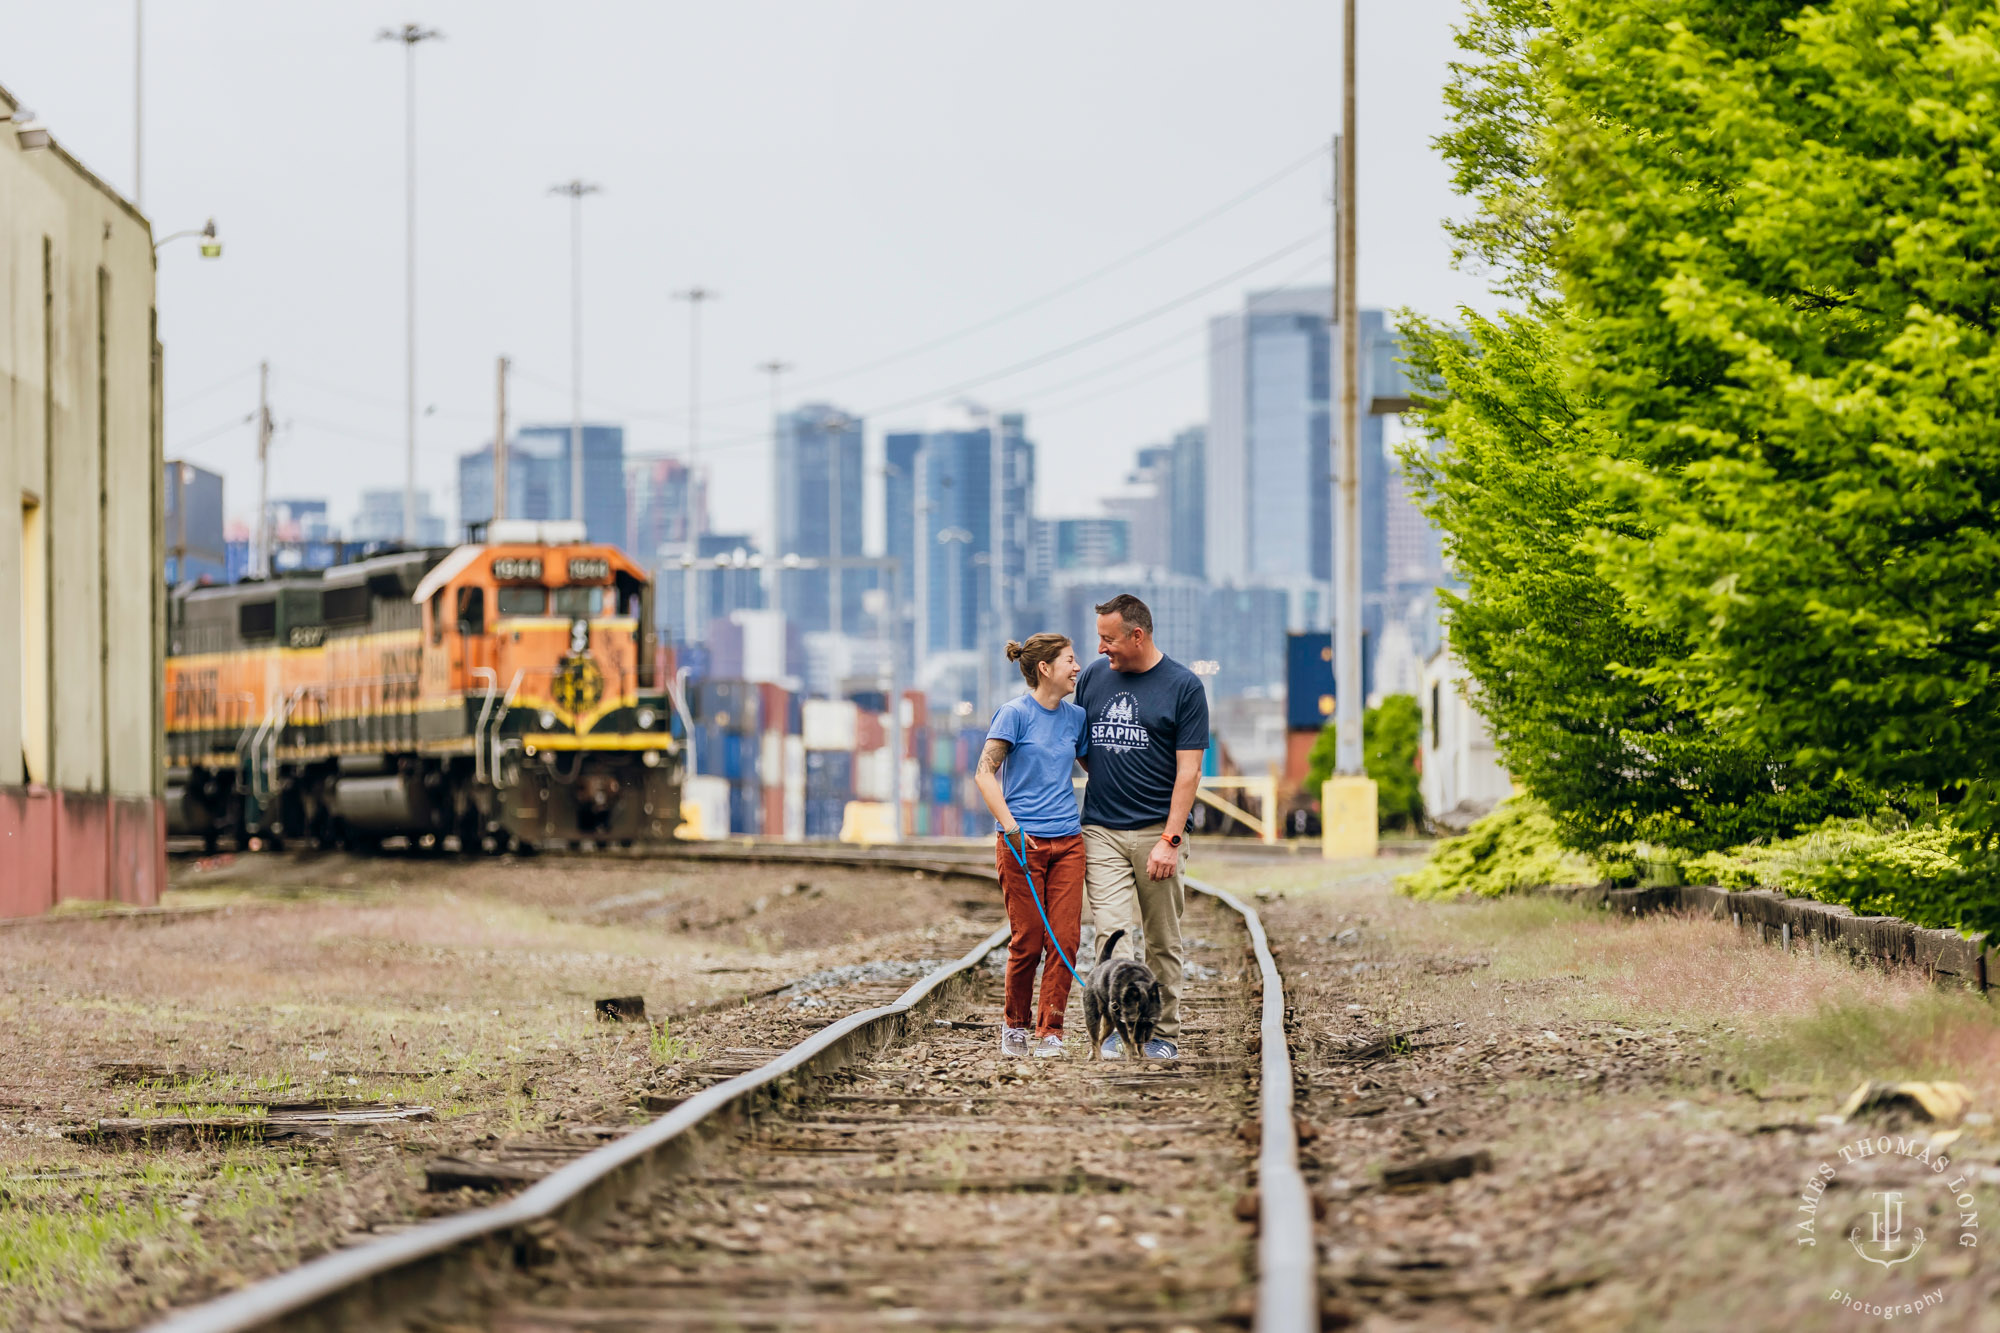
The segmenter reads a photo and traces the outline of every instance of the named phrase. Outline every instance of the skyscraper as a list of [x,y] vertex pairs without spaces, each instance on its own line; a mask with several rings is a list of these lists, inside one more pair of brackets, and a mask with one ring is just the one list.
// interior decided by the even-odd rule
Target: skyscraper
[[[1292,629],[1324,628],[1330,622],[1333,462],[1331,404],[1340,396],[1332,354],[1339,340],[1330,319],[1331,290],[1314,287],[1251,292],[1242,312],[1213,318],[1210,324],[1210,411],[1203,462],[1208,500],[1205,516],[1206,575],[1219,584],[1286,588],[1292,599]],[[1368,627],[1378,638],[1387,565],[1386,534],[1389,462],[1385,455],[1383,417],[1370,409],[1380,400],[1406,398],[1411,390],[1398,362],[1399,345],[1381,310],[1363,310],[1361,318],[1359,477],[1363,595]]]
[[[832,406],[818,403],[803,405],[779,417],[774,462],[774,556],[859,557],[863,552],[865,479],[862,420]],[[840,570],[841,601],[837,618],[832,604],[833,570],[792,570],[778,573],[779,606],[803,632],[839,630],[849,634],[863,632],[863,592],[873,584],[872,570]]]
[[[510,443],[508,453],[508,517],[529,519],[566,519],[570,517],[570,425],[524,425]],[[625,547],[628,536],[623,427],[588,423],[583,427],[584,495],[583,519],[588,540]],[[459,503],[461,525],[485,522],[493,516],[492,448],[490,444],[460,456]]]
[[999,565],[1002,582],[1001,623],[991,629],[997,639],[1018,635],[1035,614],[1033,573],[1035,447],[1026,437],[1022,414],[993,414],[965,404],[940,413],[924,432],[899,432],[886,436],[885,453],[891,472],[885,491],[888,553],[903,560],[927,654],[980,648],[980,630],[990,617],[994,539],[992,436],[996,421],[1001,438]]

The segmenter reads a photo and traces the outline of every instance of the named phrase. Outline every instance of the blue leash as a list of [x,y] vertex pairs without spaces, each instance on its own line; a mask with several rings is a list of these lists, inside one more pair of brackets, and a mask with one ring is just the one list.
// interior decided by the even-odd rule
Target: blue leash
[[1086,985],[1070,959],[1064,952],[1037,891],[1027,861],[1025,853],[1027,834],[1020,829],[1021,847],[1017,850],[1011,837],[1003,831],[1001,835],[1002,840],[1016,860],[1022,870],[1051,945],[1079,987]]

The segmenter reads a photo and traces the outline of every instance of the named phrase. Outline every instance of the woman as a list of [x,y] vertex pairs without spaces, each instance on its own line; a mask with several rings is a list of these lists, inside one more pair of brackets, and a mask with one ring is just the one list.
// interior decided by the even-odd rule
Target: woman
[[[1035,1033],[1031,1053],[1037,1057],[1061,1056],[1064,1014],[1073,977],[1053,946],[1073,962],[1078,944],[1085,866],[1080,813],[1072,782],[1072,766],[1087,750],[1085,713],[1067,698],[1074,692],[1080,669],[1068,637],[1044,632],[1006,646],[1007,657],[1018,664],[1031,690],[997,709],[974,778],[997,825],[996,861],[1012,933],[1006,971],[1001,1053],[1013,1057],[1029,1055],[1031,1014]],[[1044,979],[1039,1009],[1034,1006],[1034,978],[1039,964]],[[1027,881],[1030,873],[1040,909]]]

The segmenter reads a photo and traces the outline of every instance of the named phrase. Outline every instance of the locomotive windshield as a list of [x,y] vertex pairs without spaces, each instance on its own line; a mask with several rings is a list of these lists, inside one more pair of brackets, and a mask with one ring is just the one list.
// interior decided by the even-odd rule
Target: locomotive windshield
[[568,618],[595,618],[602,612],[605,588],[593,586],[570,586],[556,589],[554,593],[554,609],[557,616]]

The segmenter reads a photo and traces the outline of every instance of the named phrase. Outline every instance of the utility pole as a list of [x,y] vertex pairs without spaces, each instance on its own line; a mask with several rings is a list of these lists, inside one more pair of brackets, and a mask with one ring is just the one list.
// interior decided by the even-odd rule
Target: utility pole
[[496,379],[496,422],[493,451],[494,498],[488,533],[489,542],[492,537],[492,525],[505,519],[507,515],[508,485],[507,406],[507,381],[510,359],[503,355],[497,358]]
[[577,178],[550,188],[549,193],[568,197],[571,201],[571,241],[572,259],[571,326],[572,362],[570,452],[570,518],[576,522],[585,522],[581,393],[582,350],[581,345],[582,302],[581,291],[582,259],[581,230],[581,202],[586,195],[600,192],[600,187]]
[[997,703],[995,654],[1005,638],[1005,532],[1006,512],[1004,492],[1007,474],[1004,433],[1000,413],[989,411],[989,530],[987,615],[989,625],[978,646],[980,669],[981,719],[990,719]]
[[134,0],[134,158],[133,205],[143,211],[143,0]]
[[1356,0],[1344,0],[1342,52],[1342,132],[1337,142],[1336,206],[1336,318],[1340,340],[1339,453],[1333,562],[1335,580],[1336,774],[1351,776],[1364,775],[1361,640],[1361,573],[1359,475],[1360,360],[1357,279],[1355,151],[1356,145]]
[[[771,388],[772,440],[772,460],[774,483],[779,465],[781,418],[781,377],[794,367],[790,364],[775,358],[758,365],[756,369],[769,376]],[[774,552],[782,539],[782,515],[778,508],[779,488],[775,483],[772,488],[773,504],[770,544]],[[773,567],[770,571],[770,601],[773,610],[783,611],[782,569]]]
[[268,361],[259,361],[259,402],[257,414],[258,509],[256,536],[256,555],[253,571],[259,577],[268,578],[271,573],[271,529],[268,493],[269,451],[272,434],[272,419],[268,404]]
[[930,599],[930,548],[932,541],[929,525],[932,508],[928,498],[928,441],[918,448],[914,462],[912,555],[914,567],[912,595],[914,608],[913,657],[913,675],[917,688],[924,689],[931,626]]
[[[674,298],[689,302],[690,312],[689,430],[686,473],[684,484],[684,533],[687,553],[691,558],[698,554],[696,527],[695,477],[699,443],[700,407],[700,311],[703,303],[718,297],[720,293],[698,286],[674,294]],[[692,563],[684,587],[684,641],[692,645],[696,636],[697,597]]]
[[417,446],[416,295],[416,208],[415,51],[420,42],[443,38],[441,32],[408,22],[399,29],[382,29],[376,40],[398,42],[405,47],[406,177],[406,466],[402,543],[406,546],[415,546],[419,532],[416,495]]

